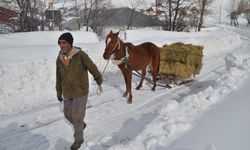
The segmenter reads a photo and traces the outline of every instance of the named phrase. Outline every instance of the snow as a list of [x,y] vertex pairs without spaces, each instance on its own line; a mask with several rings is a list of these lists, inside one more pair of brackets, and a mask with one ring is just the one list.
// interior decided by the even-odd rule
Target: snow
[[[190,43],[204,46],[204,55],[202,71],[193,82],[170,89],[157,87],[155,92],[151,92],[151,85],[145,81],[141,90],[134,90],[139,80],[134,75],[132,84],[133,104],[126,104],[126,98],[122,97],[125,87],[122,75],[117,66],[110,63],[104,73],[103,94],[96,95],[96,83],[90,77],[90,90],[86,117],[87,127],[84,134],[85,142],[80,149],[89,150],[163,150],[215,150],[232,148],[243,150],[249,150],[249,134],[249,110],[248,92],[249,86],[250,54],[249,50],[250,30],[230,27],[225,25],[216,25],[199,32],[181,33],[155,30],[148,28],[132,30],[127,31],[127,41],[135,44],[150,41],[159,46],[176,42]],[[0,150],[25,150],[30,149],[45,150],[57,150],[68,149],[73,141],[73,129],[64,118],[62,110],[63,104],[56,101],[55,84],[55,63],[59,48],[57,44],[57,40],[62,31],[52,32],[31,32],[0,35],[0,146]],[[107,63],[102,57],[105,46],[104,41],[99,41],[97,36],[91,32],[82,31],[72,32],[75,45],[83,48],[97,65],[101,72]]]
[[250,145],[248,139],[250,139],[250,133],[249,135],[250,127],[250,118],[246,115],[250,113],[249,104],[249,98],[250,94],[249,92],[250,78],[248,78],[244,84],[240,86],[236,91],[227,95],[221,103],[213,107],[210,111],[205,113],[200,120],[197,121],[192,129],[179,139],[171,144],[166,150],[228,150],[234,150],[238,149],[241,150],[245,150],[250,149]]

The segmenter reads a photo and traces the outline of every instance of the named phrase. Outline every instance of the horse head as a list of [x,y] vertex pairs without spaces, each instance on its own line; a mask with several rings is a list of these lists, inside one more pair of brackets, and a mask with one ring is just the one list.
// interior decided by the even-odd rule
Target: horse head
[[115,33],[112,32],[114,31],[110,31],[110,32],[107,36],[105,42],[106,45],[105,50],[103,54],[103,58],[107,60],[108,59],[110,58],[113,53],[114,53],[116,49],[119,49],[120,42],[119,35],[118,37],[119,32]]

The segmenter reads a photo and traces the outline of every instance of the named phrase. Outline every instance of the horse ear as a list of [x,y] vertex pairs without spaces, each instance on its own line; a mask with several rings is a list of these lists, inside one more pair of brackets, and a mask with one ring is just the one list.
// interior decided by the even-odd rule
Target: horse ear
[[118,33],[114,33],[117,35],[118,35],[120,31],[116,32]]
[[112,29],[109,34],[113,34],[113,33]]

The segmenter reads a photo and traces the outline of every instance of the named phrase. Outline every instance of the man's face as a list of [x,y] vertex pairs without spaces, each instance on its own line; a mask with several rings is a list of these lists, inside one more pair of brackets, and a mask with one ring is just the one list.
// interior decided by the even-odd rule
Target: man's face
[[66,54],[70,52],[71,48],[71,46],[67,41],[63,40],[59,40],[59,42],[58,43],[63,53]]

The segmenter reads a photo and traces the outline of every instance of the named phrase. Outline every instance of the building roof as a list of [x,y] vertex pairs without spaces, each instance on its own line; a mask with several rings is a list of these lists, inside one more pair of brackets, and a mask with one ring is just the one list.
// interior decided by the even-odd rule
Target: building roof
[[132,9],[127,7],[122,7],[124,8],[118,8],[107,10],[100,16],[102,17],[98,19],[101,20],[102,20],[102,24],[108,26],[122,26],[127,25],[131,17],[131,14],[134,14],[132,20],[132,25],[135,26],[157,26],[161,25],[161,23],[157,18],[153,18],[144,14],[140,12],[138,12]]

